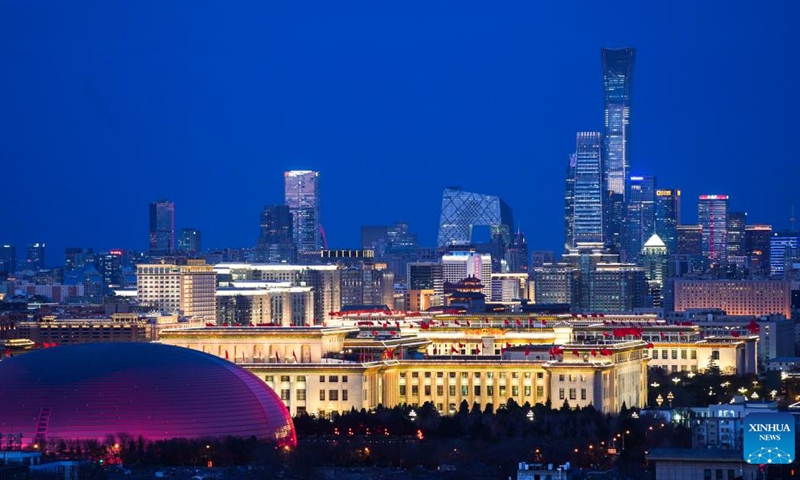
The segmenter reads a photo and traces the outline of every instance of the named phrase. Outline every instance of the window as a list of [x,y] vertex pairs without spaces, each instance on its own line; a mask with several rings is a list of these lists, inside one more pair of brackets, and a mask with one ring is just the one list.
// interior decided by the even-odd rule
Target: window
[[274,376],[272,375],[269,375],[265,376],[265,382],[274,382]]
[[400,378],[405,379],[406,377],[406,372],[400,372],[399,377]]
[[338,375],[331,375],[330,377],[329,375],[328,381],[332,383],[337,383],[339,380]]
[[286,401],[290,401],[290,390],[288,389],[281,389],[280,391],[281,393],[280,394],[281,400]]
[[437,385],[436,390],[437,393],[435,394],[438,396],[443,396],[444,392],[444,386],[442,385]]
[[329,400],[332,401],[338,401],[338,390],[329,390]]
[[[325,376],[323,375],[322,374],[319,378],[319,382],[321,383],[325,383]],[[402,374],[401,375],[402,377]]]
[[507,389],[505,385],[500,385],[499,389],[499,393],[500,397],[505,398],[507,393]]
[[519,373],[517,372],[512,372],[512,379],[516,379],[519,378]]
[[524,378],[529,379],[533,376],[532,375],[531,372],[524,372],[523,375]]
[[319,397],[320,401],[325,401],[325,390],[320,390],[319,393]]
[[426,396],[430,396],[431,394],[431,386],[429,385],[425,385],[424,388],[424,395]]
[[449,378],[454,379],[456,378],[456,372],[449,372]]
[[675,360],[678,358],[678,352],[676,349],[672,349],[674,350],[671,350],[671,357],[674,361]]
[[454,385],[450,385],[448,388],[448,394],[451,396],[455,396],[456,394],[456,388]]
[[296,392],[296,396],[298,401],[305,401],[306,399],[306,390],[304,389],[298,389]]
[[524,391],[524,396],[529,397],[531,394],[531,386],[527,386],[527,385],[523,387]]
[[477,379],[481,378],[481,372],[475,372],[474,377]]
[[419,386],[417,385],[412,385],[412,387],[411,392],[412,396],[418,396],[419,394]]
[[437,372],[437,378],[443,378],[444,374],[443,376],[443,372]]
[[544,396],[544,387],[542,386],[537,386],[536,389],[536,395],[539,399],[540,398]]
[[300,375],[302,376],[297,376],[296,379],[297,382],[305,382],[306,380],[306,376],[304,375]]
[[662,359],[668,359],[668,350],[664,349],[666,350],[662,350]]
[[681,359],[685,360],[686,358],[687,360],[687,350],[683,349],[681,351]]
[[581,400],[586,400],[587,398],[587,392],[585,388],[582,388],[581,391]]
[[461,372],[461,378],[463,379],[467,379],[468,377],[468,373],[466,372]]
[[559,388],[559,398],[560,400],[564,400],[565,398],[565,392],[564,388]]
[[425,372],[424,375],[425,378],[431,378],[431,372]]
[[343,375],[342,378],[342,382],[344,383],[348,383],[348,377],[347,375]]
[[575,380],[575,375],[571,374],[570,373],[568,377],[570,382],[574,382]]
[[461,388],[461,396],[467,396],[468,394],[468,386],[464,385],[462,385]]
[[419,372],[412,372],[412,378],[418,378],[419,376]]
[[559,378],[558,376],[559,382],[564,382],[565,380],[565,375],[563,374],[559,374]]
[[494,376],[494,372],[487,372],[486,377],[489,378],[493,378]]
[[711,470],[709,469],[704,469],[704,480],[711,480]]
[[474,395],[476,396],[480,396],[481,394],[481,386],[479,385],[475,385],[474,388]]
[[283,382],[288,382],[290,381],[290,377],[287,375],[284,375],[280,376],[280,381]]
[[512,396],[514,397],[518,397],[519,395],[519,387],[517,386],[512,386]]
[[574,388],[570,388],[569,391],[569,399],[572,400],[576,400],[576,389]]
[[406,389],[406,385],[400,385],[399,388],[399,392],[400,396],[405,396],[407,391]]
[[348,401],[348,390],[344,389],[346,390],[342,390],[342,400],[344,401]]
[[543,372],[537,372],[537,378],[539,379],[543,379]]
[[493,385],[489,385],[487,386],[487,390],[486,392],[487,396],[493,396],[494,394],[494,387]]
[[696,360],[697,358],[697,351],[695,350],[691,350],[690,354],[690,358],[693,360]]

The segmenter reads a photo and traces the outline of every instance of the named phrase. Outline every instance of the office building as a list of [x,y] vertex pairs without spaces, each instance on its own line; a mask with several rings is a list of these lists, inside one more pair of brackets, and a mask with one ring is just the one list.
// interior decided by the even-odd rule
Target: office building
[[602,140],[599,132],[579,132],[576,137],[575,168],[575,175],[573,205],[573,238],[571,244],[574,248],[580,243],[603,243],[603,201],[604,197],[602,171]]
[[701,247],[702,253],[708,260],[711,265],[715,264],[719,265],[727,263],[727,245],[728,235],[727,231],[728,213],[728,195],[700,195],[698,205],[698,223],[702,228],[702,240]]
[[666,246],[669,254],[673,254],[677,253],[678,243],[678,227],[680,224],[680,209],[681,191],[676,189],[657,189],[655,193],[655,233],[658,234]]
[[294,227],[293,216],[288,205],[273,205],[265,207],[261,215],[260,228],[260,234],[257,245],[258,261],[271,264],[282,263],[292,264],[297,262],[297,252],[294,240]]
[[16,247],[12,245],[5,244],[0,247],[0,272],[13,273],[17,270],[17,256]]
[[792,258],[796,255],[800,239],[800,232],[785,231],[783,232],[775,232],[770,239],[769,264],[770,262],[770,276],[783,277],[787,271],[787,265],[791,266]]
[[654,176],[633,176],[629,177],[628,196],[626,204],[627,210],[626,220],[624,224],[623,249],[626,254],[625,260],[631,263],[636,263],[644,244],[655,232],[655,203],[656,181]]
[[574,204],[576,165],[576,155],[574,152],[569,155],[565,183],[564,225],[564,252],[574,247],[573,241],[574,233],[573,227],[574,225]]
[[662,294],[664,286],[664,282],[668,275],[669,259],[668,250],[666,245],[656,233],[644,244],[641,255],[640,262],[644,270],[649,289],[649,295],[652,300],[652,306],[659,308],[662,306]]
[[446,188],[443,193],[437,246],[441,251],[453,247],[460,247],[472,245],[480,239],[473,238],[474,227],[485,227],[489,229],[489,240],[499,233],[507,244],[510,240],[510,234],[513,228],[513,215],[511,209],[500,197],[465,191],[455,188]]
[[507,246],[505,255],[506,259],[506,267],[509,273],[527,273],[529,269],[528,262],[528,246],[524,234],[520,232],[511,235],[511,243]]
[[45,243],[35,243],[28,245],[27,250],[25,269],[28,270],[37,271],[45,268]]
[[323,248],[320,221],[320,195],[319,172],[303,170],[286,171],[284,177],[285,203],[289,208],[292,215],[294,244],[299,252],[317,251]]
[[386,305],[389,309],[394,309],[394,273],[373,263],[363,262],[359,265],[346,268],[341,271],[341,306],[366,305]]
[[217,316],[216,325],[243,326],[274,325],[287,327],[311,325],[314,321],[314,305],[313,288],[306,286],[291,286],[290,282],[237,281],[216,290],[216,308]]
[[175,207],[173,202],[166,200],[160,200],[149,204],[149,254],[155,256],[161,256],[173,254],[175,250]]
[[457,251],[446,254],[442,256],[442,267],[444,282],[455,284],[469,277],[473,277],[481,281],[483,286],[481,293],[487,298],[491,298],[492,292],[491,288],[492,268],[490,255],[466,251]]
[[101,278],[102,286],[102,291],[103,295],[111,293],[112,289],[126,286],[126,280],[123,274],[123,257],[124,251],[117,249],[98,255],[97,260],[97,269]]
[[201,232],[195,228],[187,227],[181,229],[180,235],[178,241],[178,249],[185,254],[195,255],[201,252]]
[[65,264],[64,266],[65,272],[69,273],[75,271],[82,271],[85,266],[95,263],[95,256],[92,248],[70,247],[65,248]]
[[314,311],[313,324],[319,324],[331,318],[331,312],[338,312],[341,308],[341,268],[336,265],[299,265],[277,264],[223,263],[214,265],[220,288],[234,286],[232,282],[243,281],[284,282],[291,286],[305,286],[313,288],[314,302]]
[[791,317],[791,282],[780,280],[707,280],[684,278],[677,278],[673,280],[674,312],[683,312],[696,309],[720,309],[731,315],[741,315],[760,316],[776,313]]
[[772,227],[769,225],[747,225],[745,228],[745,254],[748,258],[748,264],[751,275],[762,276],[770,274],[770,245],[772,234]]
[[620,248],[622,244],[627,188],[627,183],[631,162],[631,116],[632,73],[635,53],[634,48],[609,49],[604,47],[601,51],[603,70],[604,104],[604,123],[605,129],[602,143],[603,159],[604,219],[603,223],[605,242]]
[[747,212],[734,212],[732,211],[727,213],[727,257],[744,257],[746,250],[745,239],[745,234],[747,222]]
[[188,260],[185,265],[169,264],[165,263],[157,264],[143,264],[137,265],[137,298],[141,305],[150,307],[170,313],[177,312],[184,317],[201,319],[206,322],[216,322],[216,276],[213,268],[202,260]]

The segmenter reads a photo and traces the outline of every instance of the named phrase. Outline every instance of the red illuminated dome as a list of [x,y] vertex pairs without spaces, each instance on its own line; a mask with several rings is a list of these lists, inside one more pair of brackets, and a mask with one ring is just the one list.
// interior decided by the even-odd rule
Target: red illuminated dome
[[39,350],[0,361],[0,433],[23,433],[23,444],[30,445],[37,439],[37,426],[47,439],[96,439],[102,441],[109,435],[124,433],[149,440],[180,438],[204,438],[230,436],[276,440],[281,445],[296,446],[296,436],[289,412],[275,392],[251,373],[223,359],[194,350],[157,344],[135,343],[90,343]]

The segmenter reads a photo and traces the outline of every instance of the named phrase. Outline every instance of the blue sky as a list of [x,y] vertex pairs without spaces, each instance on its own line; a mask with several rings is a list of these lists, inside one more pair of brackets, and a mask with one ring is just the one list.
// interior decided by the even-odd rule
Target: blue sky
[[510,204],[531,248],[554,249],[561,245],[564,169],[577,130],[602,130],[601,46],[637,48],[632,104],[632,173],[657,175],[659,186],[684,190],[683,221],[696,221],[696,195],[717,192],[731,195],[731,209],[748,211],[750,222],[787,226],[790,202],[797,198],[800,64],[796,61],[800,30],[794,27],[800,8],[796,2],[504,2],[227,2],[101,1],[71,2],[8,0],[0,3],[0,148],[5,204],[0,243],[48,242],[48,264],[62,263],[64,246],[146,249],[148,202],[164,196],[176,201],[176,225],[201,229],[205,247],[252,246],[257,238],[259,214],[264,205],[281,202],[284,169],[314,169],[322,171],[322,220],[332,247],[357,247],[361,225],[408,220],[424,244],[434,245],[442,190],[451,185],[502,197]]

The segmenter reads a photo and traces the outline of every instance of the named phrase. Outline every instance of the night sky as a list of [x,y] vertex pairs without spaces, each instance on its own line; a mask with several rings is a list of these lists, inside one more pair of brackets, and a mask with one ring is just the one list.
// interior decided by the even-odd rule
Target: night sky
[[48,264],[62,264],[64,246],[147,249],[148,202],[162,197],[176,201],[176,228],[191,226],[202,230],[204,248],[254,246],[262,206],[282,202],[284,169],[321,170],[322,220],[332,248],[358,247],[361,226],[407,220],[424,245],[435,245],[442,189],[452,185],[505,198],[533,249],[556,249],[562,242],[565,167],[578,130],[602,130],[603,97],[600,47],[636,47],[632,112],[632,173],[657,175],[659,186],[683,189],[683,222],[696,221],[696,196],[705,192],[731,194],[730,209],[749,211],[749,222],[788,226],[790,202],[798,198],[800,83],[798,2],[564,2],[275,2],[59,1],[5,0],[0,3],[0,155],[4,204],[0,242],[17,244],[21,258],[25,244],[41,240],[48,243]]

